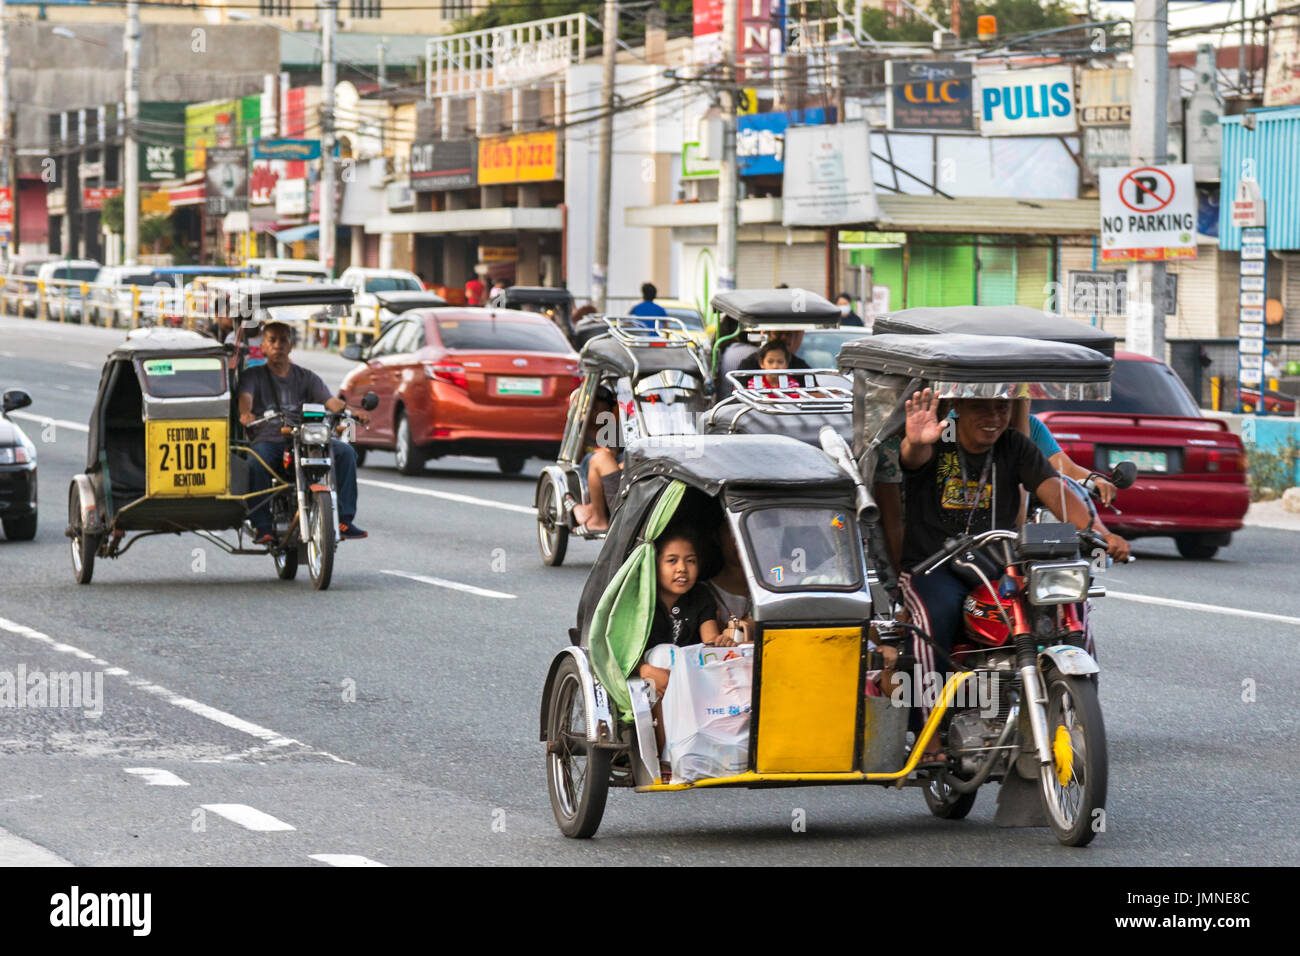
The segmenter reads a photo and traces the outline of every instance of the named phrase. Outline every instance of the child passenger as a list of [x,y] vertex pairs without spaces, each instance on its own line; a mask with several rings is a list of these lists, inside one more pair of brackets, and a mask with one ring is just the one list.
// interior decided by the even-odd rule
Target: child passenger
[[[783,339],[772,338],[759,349],[758,355],[759,367],[767,371],[778,371],[787,370],[791,367],[790,353]],[[778,387],[780,383],[780,377],[775,375],[764,375],[763,380],[765,387]]]
[[701,643],[728,647],[735,643],[730,634],[724,634],[718,626],[715,598],[708,587],[699,580],[699,541],[693,529],[684,525],[668,527],[656,540],[657,598],[646,653],[640,668],[640,676],[653,682],[658,696],[662,697],[668,683],[670,669],[646,663],[646,659],[656,646],[666,644],[685,646]]

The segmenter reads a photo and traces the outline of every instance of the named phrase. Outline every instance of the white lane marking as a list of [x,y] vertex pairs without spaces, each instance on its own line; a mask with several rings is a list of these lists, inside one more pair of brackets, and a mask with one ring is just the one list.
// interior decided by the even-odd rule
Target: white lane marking
[[413,487],[397,483],[358,478],[358,484],[440,499],[459,503],[476,505],[533,516],[537,515],[535,507],[518,505],[462,494]]
[[93,364],[75,361],[69,361],[64,364],[70,367],[86,370],[99,371],[100,367]]
[[[172,705],[219,724],[262,740],[275,747],[294,745],[308,746],[300,742],[216,708],[182,696],[140,677],[132,676],[130,672],[81,649],[54,639],[45,634],[7,619],[0,617],[0,629],[45,645],[61,653],[67,653],[100,667],[106,675],[119,677],[135,688],[158,697]],[[313,751],[340,763],[348,764],[352,762],[323,751]]]
[[72,866],[72,863],[49,850],[0,828],[0,867],[59,867]]
[[296,830],[293,826],[250,806],[242,804],[203,804],[202,808],[213,812],[249,830],[267,832]]
[[310,854],[309,858],[337,867],[386,867],[386,865],[363,856],[347,854]]
[[1229,607],[1157,597],[1127,592],[1120,592],[1107,587],[1107,596],[1135,602],[1227,615],[1264,620],[1296,625],[1300,625],[1300,617],[1296,617]]
[[484,588],[440,578],[422,575],[395,570],[381,570],[381,573],[405,578],[419,582],[461,591],[485,597],[504,599],[516,599],[517,595]]
[[9,417],[31,421],[42,425],[53,424],[58,427],[64,428],[88,434],[89,429],[87,424],[52,418],[46,416],[23,412],[9,412]]
[[123,772],[143,778],[147,785],[156,786],[189,786],[189,784],[171,772],[163,769],[153,768],[126,768]]

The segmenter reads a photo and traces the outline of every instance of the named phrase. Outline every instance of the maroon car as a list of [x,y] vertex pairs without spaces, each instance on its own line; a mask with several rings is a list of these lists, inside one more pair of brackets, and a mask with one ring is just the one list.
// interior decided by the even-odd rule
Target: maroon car
[[341,392],[350,405],[358,405],[366,392],[374,391],[379,400],[368,429],[357,428],[355,446],[360,458],[370,448],[394,450],[398,471],[412,476],[421,472],[427,459],[452,454],[494,457],[505,474],[519,473],[529,456],[554,458],[564,431],[569,395],[579,383],[578,357],[557,325],[541,315],[504,309],[445,308],[408,310],[387,325],[379,338],[367,349],[352,345],[342,354],[363,364],[345,377]]
[[1128,538],[1172,536],[1181,556],[1205,560],[1230,543],[1232,532],[1241,528],[1250,500],[1247,478],[1247,457],[1241,440],[1222,420],[1205,417],[1181,381],[1165,363],[1136,353],[1116,353],[1111,402],[1034,402],[1033,409],[1065,451],[1078,465],[1107,473],[1118,460],[1133,460],[1139,469],[1137,483],[1119,494],[1116,503],[1123,514],[1103,510],[1103,519],[1111,529]]

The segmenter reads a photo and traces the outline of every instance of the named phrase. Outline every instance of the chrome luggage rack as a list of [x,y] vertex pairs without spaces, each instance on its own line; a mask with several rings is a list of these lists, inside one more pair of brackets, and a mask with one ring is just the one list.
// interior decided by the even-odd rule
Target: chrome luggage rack
[[[726,373],[726,378],[731,382],[732,390],[726,401],[734,400],[758,411],[777,414],[846,413],[852,410],[853,393],[851,389],[836,385],[818,383],[817,376],[832,376],[843,380],[843,375],[835,369],[787,369],[770,371],[758,370],[734,370]],[[757,385],[751,386],[754,379],[761,379],[776,375],[791,382],[771,387],[760,381]]]
[[[602,317],[612,336],[623,345],[634,347],[669,347],[674,348],[695,347],[695,342],[690,336],[690,331],[681,319],[670,316],[647,316],[621,315]],[[651,327],[644,323],[655,323]]]

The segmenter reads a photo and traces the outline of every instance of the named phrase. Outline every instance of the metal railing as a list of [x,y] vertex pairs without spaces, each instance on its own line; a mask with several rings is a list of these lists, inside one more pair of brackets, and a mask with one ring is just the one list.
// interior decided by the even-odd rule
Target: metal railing
[[[76,280],[42,279],[16,274],[0,275],[0,314],[28,317],[38,320],[128,329],[152,326],[181,328],[212,334],[221,327],[214,297],[207,294],[204,283],[221,277],[196,277],[194,284],[183,289],[169,283],[116,286]],[[304,327],[300,346],[344,349],[351,339],[360,342],[378,337],[383,327],[383,307],[377,303],[345,317],[314,316],[292,323]]]

